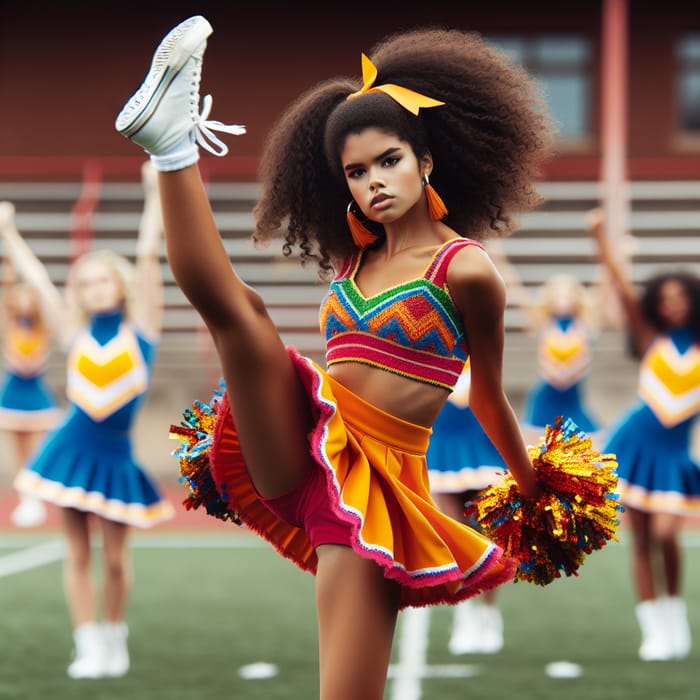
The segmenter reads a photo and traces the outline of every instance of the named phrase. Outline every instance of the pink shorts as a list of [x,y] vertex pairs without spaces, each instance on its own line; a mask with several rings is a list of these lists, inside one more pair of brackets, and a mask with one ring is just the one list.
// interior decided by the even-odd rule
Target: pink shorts
[[272,498],[260,498],[261,502],[276,516],[289,524],[304,530],[313,548],[323,544],[337,544],[351,546],[351,525],[339,519],[332,509],[326,483],[326,478],[320,466],[313,466],[307,476],[295,488],[283,495]]

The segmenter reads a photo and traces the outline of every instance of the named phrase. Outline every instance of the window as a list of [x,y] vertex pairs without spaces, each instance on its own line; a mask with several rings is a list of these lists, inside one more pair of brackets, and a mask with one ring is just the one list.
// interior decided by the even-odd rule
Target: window
[[679,40],[676,47],[678,86],[677,96],[678,104],[677,113],[678,117],[677,126],[682,135],[696,137],[700,137],[700,33],[684,34]]
[[591,48],[589,38],[577,35],[495,36],[484,37],[490,44],[506,52],[512,59],[525,67],[541,84],[549,110],[557,124],[560,134],[565,145],[583,145],[591,135]]

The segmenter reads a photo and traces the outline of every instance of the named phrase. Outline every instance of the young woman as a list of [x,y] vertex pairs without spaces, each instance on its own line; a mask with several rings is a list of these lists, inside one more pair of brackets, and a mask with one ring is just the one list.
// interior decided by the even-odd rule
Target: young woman
[[[159,252],[162,230],[156,177],[149,163],[144,168],[145,203],[137,245],[135,265],[106,249],[85,253],[71,265],[65,300],[52,283],[45,268],[5,215],[2,230],[5,248],[21,276],[38,290],[68,353],[67,392],[70,405],[65,419],[42,443],[15,479],[16,489],[60,506],[67,547],[64,572],[66,598],[74,630],[75,658],[66,671],[71,678],[117,677],[126,674],[129,668],[126,615],[130,583],[128,542],[129,526],[149,527],[173,516],[172,507],[132,455],[130,430],[146,390],[159,336],[162,307]],[[96,519],[102,534],[103,581],[102,610],[103,624],[98,624],[98,607],[91,553],[91,515]],[[3,203],[5,213],[11,205]]]
[[[550,126],[529,76],[473,34],[447,30],[417,30],[388,38],[363,59],[363,81],[344,77],[323,82],[300,97],[279,119],[268,139],[261,161],[262,196],[254,209],[258,242],[282,235],[288,253],[294,246],[333,278],[319,317],[327,345],[327,370],[285,347],[259,295],[239,278],[222,244],[197,166],[199,143],[220,154],[227,150],[198,113],[201,64],[211,26],[198,15],[176,26],[158,46],[148,76],[117,117],[116,129],[147,151],[158,170],[168,256],[176,281],[207,324],[221,360],[226,389],[211,409],[215,424],[209,477],[215,479],[219,507],[263,536],[300,567],[315,573],[320,652],[320,696],[325,700],[382,698],[398,611],[404,607],[463,600],[512,579],[517,563],[481,534],[441,512],[430,497],[425,458],[431,427],[470,356],[472,370],[471,407],[526,496],[537,495],[534,471],[515,416],[501,385],[505,288],[479,239],[512,231],[511,214],[530,209],[539,201],[533,184],[550,144]],[[203,444],[186,450],[182,461],[201,462]],[[189,416],[193,420],[207,410],[199,405]]]
[[686,658],[691,648],[691,635],[682,588],[682,551],[678,536],[685,517],[700,514],[700,467],[690,455],[691,428],[700,410],[700,281],[695,275],[681,271],[661,273],[646,281],[641,292],[629,277],[624,263],[613,249],[606,234],[602,210],[596,210],[590,214],[592,233],[598,245],[600,259],[610,272],[626,314],[634,352],[641,362],[638,386],[638,401],[615,426],[603,451],[616,452],[619,465],[619,492],[631,526],[633,541],[633,578],[638,601],[636,612],[642,635],[639,657],[646,661]]
[[[0,424],[7,433],[11,441],[15,462],[14,477],[27,461],[47,431],[55,426],[61,417],[61,409],[57,397],[46,381],[47,364],[54,336],[46,320],[40,297],[32,286],[18,281],[13,266],[6,260],[5,267],[6,274],[2,282],[2,316],[0,320],[4,338],[5,373],[0,390]],[[11,522],[17,527],[35,527],[45,522],[47,513],[44,503],[39,499],[28,494],[20,494],[19,502],[11,514]],[[14,217],[13,210],[5,206],[5,225]]]

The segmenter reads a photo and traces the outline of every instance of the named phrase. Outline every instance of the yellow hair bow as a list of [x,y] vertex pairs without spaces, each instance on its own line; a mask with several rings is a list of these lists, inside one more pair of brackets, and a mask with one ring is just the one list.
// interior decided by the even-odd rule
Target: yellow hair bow
[[407,110],[417,116],[420,108],[429,108],[444,105],[445,103],[420,94],[407,88],[402,87],[394,84],[387,84],[374,86],[378,71],[370,59],[363,52],[362,57],[362,71],[364,84],[360,90],[350,94],[346,99],[350,99],[368,92],[377,91],[385,93]]

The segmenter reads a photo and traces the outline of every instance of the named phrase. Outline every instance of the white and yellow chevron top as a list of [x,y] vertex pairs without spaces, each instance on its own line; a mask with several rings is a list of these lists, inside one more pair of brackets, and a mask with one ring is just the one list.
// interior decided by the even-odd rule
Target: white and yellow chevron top
[[700,346],[694,343],[684,352],[680,352],[676,345],[670,337],[662,336],[654,341],[642,360],[641,365],[638,392],[643,401],[649,406],[661,423],[668,427],[676,425],[700,412]]
[[148,368],[142,353],[134,330],[126,323],[121,323],[117,334],[103,346],[99,343],[88,330],[83,331],[75,341],[68,358],[67,393],[69,399],[96,421],[100,422],[133,399],[145,392],[148,381]]
[[21,324],[15,323],[9,327],[6,335],[4,347],[4,356],[7,367],[12,373],[25,378],[39,375],[46,369],[49,353],[49,347],[48,336],[46,332],[35,328],[26,327]]
[[542,379],[551,385],[559,389],[567,389],[580,381],[587,373],[590,367],[591,353],[589,335],[583,323],[575,319],[565,326],[555,320],[545,324],[540,333],[537,359],[539,373]]

